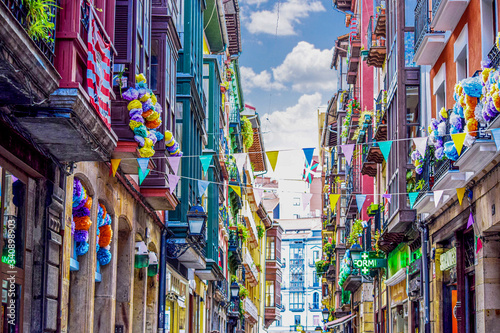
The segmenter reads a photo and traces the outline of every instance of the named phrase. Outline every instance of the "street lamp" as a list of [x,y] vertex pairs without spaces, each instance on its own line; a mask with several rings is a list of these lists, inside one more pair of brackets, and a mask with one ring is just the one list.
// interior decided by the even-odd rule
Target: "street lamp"
[[205,224],[207,219],[207,215],[201,205],[197,204],[191,208],[187,214],[187,219],[189,227],[189,231],[190,235],[194,236],[198,236],[202,235],[203,228]]
[[149,253],[146,244],[142,241],[138,241],[135,245],[135,256],[134,267],[137,268],[143,268],[148,267],[149,263]]
[[330,314],[328,309],[325,305],[325,307],[322,311],[323,321],[325,323],[327,322],[329,318],[329,314]]
[[148,272],[148,276],[153,277],[151,276],[156,276],[158,273],[158,259],[156,253],[151,251],[150,253],[149,251],[149,259]]
[[230,287],[231,297],[233,298],[237,298],[239,295],[240,288],[238,284],[235,282],[233,282]]

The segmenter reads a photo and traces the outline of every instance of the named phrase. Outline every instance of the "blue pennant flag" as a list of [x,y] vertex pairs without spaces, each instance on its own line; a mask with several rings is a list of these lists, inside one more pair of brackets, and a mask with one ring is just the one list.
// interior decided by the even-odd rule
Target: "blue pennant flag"
[[491,133],[492,133],[495,144],[496,144],[497,150],[500,150],[500,128],[494,128],[496,129],[491,129]]
[[366,199],[367,195],[356,195],[356,202],[358,210],[358,212],[361,212],[363,206]]
[[198,181],[198,193],[199,197],[202,197],[208,187],[208,186],[210,183],[209,181],[199,180]]
[[307,163],[307,165],[310,165],[311,163],[315,148],[303,148],[303,150]]
[[146,174],[146,171],[148,167],[149,162],[149,158],[137,158],[137,161],[141,170],[143,174]]
[[408,193],[410,204],[410,208],[413,209],[416,199],[418,196],[419,192],[412,192]]
[[382,154],[383,154],[385,160],[387,161],[390,153],[393,141],[379,141],[378,144]]
[[200,155],[199,157],[202,165],[203,172],[206,173],[210,164],[212,160],[212,155]]

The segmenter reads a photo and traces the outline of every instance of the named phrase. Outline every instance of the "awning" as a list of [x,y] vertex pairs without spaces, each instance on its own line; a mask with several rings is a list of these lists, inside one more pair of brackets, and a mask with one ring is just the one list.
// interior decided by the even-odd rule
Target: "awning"
[[357,314],[351,314],[349,315],[348,315],[330,322],[327,322],[326,325],[329,328],[333,328],[345,323],[353,319],[356,315]]

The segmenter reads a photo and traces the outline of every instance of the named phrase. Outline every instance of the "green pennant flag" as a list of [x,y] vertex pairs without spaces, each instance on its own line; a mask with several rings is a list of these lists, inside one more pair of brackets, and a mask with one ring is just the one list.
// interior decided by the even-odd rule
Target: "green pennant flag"
[[199,157],[202,165],[203,172],[206,173],[210,164],[212,160],[212,155],[200,155]]
[[386,161],[387,162],[391,149],[393,141],[391,140],[389,141],[384,141],[378,142],[378,144],[382,154],[383,154],[384,158]]
[[410,203],[410,207],[412,210],[415,203],[417,197],[419,193],[420,192],[412,192],[408,193]]
[[146,178],[150,171],[150,169],[146,169],[146,173],[145,171],[144,174],[141,168],[142,167],[138,167],[139,181],[139,185],[141,185],[145,178]]

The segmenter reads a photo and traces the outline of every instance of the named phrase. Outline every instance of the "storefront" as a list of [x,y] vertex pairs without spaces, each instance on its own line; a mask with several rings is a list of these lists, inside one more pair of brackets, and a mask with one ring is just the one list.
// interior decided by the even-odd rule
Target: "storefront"
[[388,264],[389,278],[385,281],[389,294],[389,303],[387,307],[390,315],[389,323],[390,331],[392,333],[409,333],[409,326],[410,306],[407,291],[407,267],[409,263],[409,249],[406,244],[402,244],[388,255]]
[[188,292],[189,284],[188,280],[179,275],[170,265],[167,265],[166,284],[166,296],[165,319],[165,333],[188,333],[189,294]]

